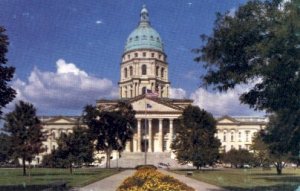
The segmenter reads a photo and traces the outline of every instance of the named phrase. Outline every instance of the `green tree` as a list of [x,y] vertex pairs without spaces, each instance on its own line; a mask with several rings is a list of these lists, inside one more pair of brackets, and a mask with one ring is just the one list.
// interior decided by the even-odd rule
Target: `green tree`
[[226,153],[224,153],[222,157],[222,161],[226,163],[229,163],[236,168],[240,167],[244,167],[245,164],[252,164],[254,160],[253,155],[253,154],[249,152],[249,151],[245,149],[241,149],[237,150],[236,149],[232,149]]
[[45,136],[42,131],[42,126],[40,121],[36,115],[36,110],[32,104],[21,101],[15,105],[15,109],[10,113],[6,114],[5,118],[4,129],[8,134],[10,139],[11,147],[13,152],[13,156],[17,158],[21,158],[23,167],[23,175],[26,176],[26,166],[25,161],[28,161],[29,165],[31,163],[35,156],[44,151],[42,141],[45,141]]
[[180,126],[177,130],[176,137],[172,142],[171,147],[176,155],[178,161],[182,164],[186,164],[191,162],[198,169],[206,165],[211,165],[218,159],[219,153],[220,142],[214,135],[216,132],[216,122],[212,115],[196,106],[188,106],[183,112],[182,116],[180,119]]
[[258,164],[258,165],[263,167],[270,164],[271,162],[269,150],[268,146],[264,141],[262,136],[263,134],[263,132],[259,132],[254,136],[252,146],[251,144],[250,148],[253,152],[255,160]]
[[299,151],[299,145],[296,145],[292,148],[289,147],[294,143],[298,143],[300,138],[300,131],[298,128],[294,128],[294,126],[290,125],[291,121],[293,122],[295,126],[300,126],[300,122],[299,115],[297,116],[291,115],[287,112],[282,112],[270,116],[270,121],[267,126],[266,131],[264,131],[262,136],[264,141],[268,146],[269,151],[271,160],[274,164],[276,168],[278,175],[282,174],[282,170],[285,166],[286,162],[288,162],[292,155],[297,156]]
[[132,139],[133,129],[136,128],[135,112],[130,104],[125,102],[119,102],[117,105],[109,109],[97,108],[93,106],[89,105],[85,107],[83,117],[84,123],[87,124],[92,140],[96,140],[96,150],[100,150],[106,152],[106,167],[110,169],[110,158],[113,151],[121,152],[125,149],[126,143],[128,140]]
[[11,146],[11,142],[9,140],[10,137],[6,134],[2,133],[0,135],[0,162],[4,163],[8,163],[11,158],[12,152]]
[[57,149],[52,152],[50,156],[48,155],[44,158],[45,160],[44,164],[46,165],[58,167],[68,167],[70,170],[70,174],[74,173],[73,172],[73,165],[81,165],[84,163],[89,163],[93,162],[93,159],[94,145],[89,136],[88,131],[86,128],[79,126],[73,128],[73,132],[68,134],[62,133],[62,134],[57,141],[58,145]]
[[[233,16],[227,13],[223,14],[218,14],[213,31],[212,36],[202,35],[204,43],[203,47],[194,51],[199,55],[194,59],[201,63],[209,71],[203,78],[205,85],[212,85],[220,91],[225,91],[240,84],[251,84],[250,90],[243,93],[240,97],[240,101],[257,110],[264,110],[270,113],[282,116],[280,119],[286,122],[284,129],[278,125],[272,127],[279,128],[268,132],[270,138],[268,144],[274,145],[278,144],[284,146],[285,145],[284,149],[270,150],[277,155],[285,155],[287,151],[294,152],[300,150],[300,143],[299,132],[300,126],[296,119],[300,112],[300,31],[300,6],[296,4],[296,0],[283,4],[281,0],[269,0],[265,1],[255,0],[251,0],[244,5],[240,6]],[[289,132],[285,137],[275,131],[282,132]],[[290,115],[283,115],[287,113]]]
[[296,110],[300,110],[300,77],[299,73],[300,67],[300,34],[295,32],[300,30],[300,12],[299,7],[291,3],[287,3],[283,11],[277,7],[280,1],[268,1],[252,0],[239,7],[234,16],[227,13],[223,14],[218,14],[213,31],[211,36],[201,35],[205,46],[195,51],[200,55],[194,59],[201,63],[209,71],[203,78],[205,85],[212,85],[220,91],[225,91],[239,84],[252,83],[254,80],[256,83],[250,90],[243,93],[240,98],[241,102],[250,105],[250,107],[271,112],[276,112],[283,109]]
[[0,26],[0,117],[2,113],[2,108],[8,103],[14,99],[16,93],[14,89],[13,89],[7,84],[12,80],[15,69],[14,67],[3,66],[8,63],[7,62],[5,55],[7,53],[8,39],[7,35],[4,34],[5,30],[4,28]]

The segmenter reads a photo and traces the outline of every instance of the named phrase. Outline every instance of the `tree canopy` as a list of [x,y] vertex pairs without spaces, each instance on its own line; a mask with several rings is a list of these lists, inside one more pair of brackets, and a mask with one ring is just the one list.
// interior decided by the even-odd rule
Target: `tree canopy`
[[90,134],[91,138],[96,141],[96,150],[100,150],[106,152],[106,167],[110,168],[110,159],[111,155],[114,150],[120,152],[124,150],[126,145],[126,142],[132,139],[133,133],[133,129],[136,127],[135,112],[130,104],[125,102],[119,102],[115,107],[108,109],[99,108],[89,105],[85,107],[83,116],[83,120],[85,124],[87,124]]
[[180,127],[176,131],[176,136],[171,145],[171,147],[176,155],[178,161],[182,164],[192,163],[197,169],[206,165],[211,165],[218,159],[219,153],[220,142],[214,135],[216,132],[216,122],[212,115],[196,106],[188,106],[183,112],[182,116],[180,119]]
[[245,149],[241,149],[237,150],[236,149],[232,149],[226,153],[224,153],[222,157],[222,161],[226,163],[229,163],[235,167],[235,168],[244,167],[244,165],[248,164],[248,165],[252,164],[254,160],[253,155],[253,154],[249,152],[249,151]]
[[74,173],[72,172],[73,165],[81,165],[84,163],[89,163],[93,162],[93,155],[94,149],[93,151],[94,146],[92,141],[89,136],[88,131],[85,127],[77,126],[73,128],[73,132],[68,134],[63,133],[59,138],[57,141],[58,145],[57,149],[53,150],[51,154],[50,155],[52,156],[47,156],[43,159],[46,161],[42,163],[51,166],[68,167],[70,170],[70,174]]
[[245,91],[240,97],[241,102],[247,104],[256,109],[274,112],[284,109],[299,110],[300,106],[300,77],[299,73],[300,67],[300,37],[299,33],[300,25],[300,13],[299,6],[293,3],[286,3],[285,6],[280,8],[280,1],[269,1],[251,0],[238,8],[234,15],[227,13],[217,15],[212,35],[202,35],[204,46],[195,50],[198,55],[195,60],[201,63],[208,71],[203,78],[205,85],[212,85],[220,91],[225,91],[239,84],[243,84],[256,83],[249,91]]
[[23,171],[23,175],[26,175],[26,170],[25,161],[31,162],[35,156],[44,151],[42,141],[45,141],[45,136],[41,129],[43,128],[40,121],[36,115],[36,109],[32,104],[21,101],[15,105],[15,109],[9,113],[5,115],[4,131],[8,133],[14,157],[22,159]]
[[8,39],[7,35],[4,34],[5,30],[4,28],[0,26],[0,117],[2,113],[2,108],[7,104],[14,99],[16,93],[15,90],[10,87],[8,83],[9,82],[12,80],[14,72],[15,72],[15,68],[11,66],[5,66],[3,65],[7,64],[7,59],[5,55],[6,54],[8,50],[7,47],[9,43],[8,44]]

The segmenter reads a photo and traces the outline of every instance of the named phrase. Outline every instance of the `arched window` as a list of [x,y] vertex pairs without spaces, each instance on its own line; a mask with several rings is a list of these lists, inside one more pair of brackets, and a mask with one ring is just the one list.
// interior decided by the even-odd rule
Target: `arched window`
[[135,57],[138,57],[138,53],[134,53]]
[[223,142],[226,142],[226,131],[224,131],[223,134]]
[[142,65],[142,75],[146,75],[147,73],[147,66],[146,65]]
[[135,40],[139,40],[139,37],[137,36],[136,35]]
[[156,66],[156,76],[159,76],[159,66]]
[[130,76],[134,75],[133,74],[133,68],[134,67],[130,66],[129,69]]
[[234,140],[234,132],[231,132],[231,142],[235,141]]
[[142,90],[142,94],[146,94],[146,87],[143,87]]
[[127,78],[127,68],[125,68],[124,71],[124,78]]
[[143,52],[143,57],[146,57],[146,52]]
[[161,68],[161,76],[163,79],[164,75],[164,68]]

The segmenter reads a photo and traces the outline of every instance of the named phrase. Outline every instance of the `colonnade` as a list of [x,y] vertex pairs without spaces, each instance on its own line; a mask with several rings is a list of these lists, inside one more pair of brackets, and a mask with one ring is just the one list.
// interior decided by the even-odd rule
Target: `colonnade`
[[[127,143],[126,150],[128,152],[141,152],[146,149],[142,148],[146,143],[147,141],[147,146],[144,148],[147,148],[147,152],[158,152],[171,151],[170,146],[174,136],[174,119],[172,118],[168,119],[160,118],[152,119],[154,118],[137,118],[137,129],[132,141]],[[158,131],[154,132],[154,125],[158,125]],[[168,126],[164,125],[163,120],[168,120]],[[158,124],[154,124],[153,122],[154,120],[158,120]],[[142,129],[142,119],[145,124],[143,125],[144,129]]]

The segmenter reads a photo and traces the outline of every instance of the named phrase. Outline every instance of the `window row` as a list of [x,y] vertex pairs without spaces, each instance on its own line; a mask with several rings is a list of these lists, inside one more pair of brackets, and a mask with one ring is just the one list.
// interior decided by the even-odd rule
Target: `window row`
[[155,38],[155,37],[151,35],[150,37],[145,36],[147,35],[142,35],[140,38],[139,36],[131,37],[129,38],[129,42],[132,42],[134,39],[134,41],[138,41],[139,39],[143,40],[147,40],[148,38],[153,41],[157,40],[155,41],[160,42],[160,38],[158,37]]
[[[250,131],[246,131],[245,134],[245,142],[249,142],[250,140]],[[228,134],[225,130],[223,133],[223,137],[222,141],[225,142],[227,141],[227,137],[229,133]],[[230,141],[233,142],[235,141],[235,134],[236,133],[232,132],[230,134]],[[238,132],[238,141],[241,142],[242,142],[242,132]]]
[[[138,52],[134,52],[133,55],[134,58],[142,57],[146,58],[147,57],[155,58],[156,56],[157,55],[153,52],[149,53],[150,52],[142,52],[140,56]],[[158,54],[157,57],[158,59],[163,60],[164,60],[164,56],[163,58],[162,54]],[[131,56],[132,56],[131,54],[127,54],[127,58],[128,60],[132,58]],[[125,57],[123,57],[123,60],[125,60]]]
[[[130,65],[128,69],[127,67],[125,68],[124,69],[124,78],[126,78],[133,75],[133,67],[131,66]],[[160,76],[162,79],[165,75],[165,68],[157,66],[156,69],[156,76],[159,76],[159,72],[160,72]],[[147,75],[147,65],[143,64],[145,65],[142,65],[141,70],[141,75]]]

